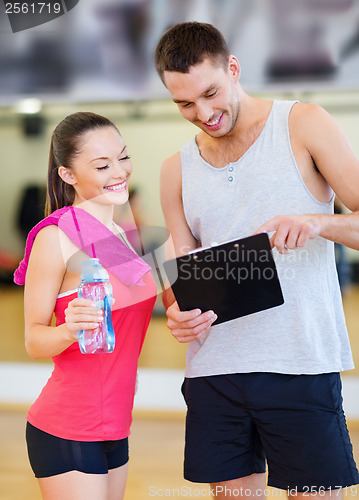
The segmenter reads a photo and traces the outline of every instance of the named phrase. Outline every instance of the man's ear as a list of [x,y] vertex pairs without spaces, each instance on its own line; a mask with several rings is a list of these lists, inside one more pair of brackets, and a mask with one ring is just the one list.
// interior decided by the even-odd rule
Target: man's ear
[[230,55],[228,61],[228,68],[231,74],[234,79],[235,83],[239,82],[241,70],[240,65],[238,60],[234,55]]
[[68,184],[72,185],[76,184],[76,179],[75,179],[71,170],[72,169],[67,168],[63,166],[59,166],[61,167],[58,167],[58,174],[63,181]]

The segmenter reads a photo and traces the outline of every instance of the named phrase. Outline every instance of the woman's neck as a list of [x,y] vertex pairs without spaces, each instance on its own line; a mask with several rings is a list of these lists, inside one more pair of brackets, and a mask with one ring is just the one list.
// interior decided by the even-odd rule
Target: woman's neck
[[75,199],[73,206],[80,208],[91,214],[91,215],[97,219],[105,226],[113,232],[113,223],[114,205],[108,205],[96,203],[90,200],[87,200],[83,202],[77,203]]

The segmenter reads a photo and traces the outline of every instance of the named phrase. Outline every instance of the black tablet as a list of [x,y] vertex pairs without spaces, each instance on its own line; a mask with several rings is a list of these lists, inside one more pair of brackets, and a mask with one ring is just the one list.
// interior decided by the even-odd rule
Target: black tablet
[[182,311],[198,308],[203,312],[213,310],[219,318],[212,324],[219,324],[233,319],[262,311],[283,304],[284,300],[267,232],[245,238],[230,241],[210,247],[198,249],[184,256],[164,262],[164,268],[179,306]]

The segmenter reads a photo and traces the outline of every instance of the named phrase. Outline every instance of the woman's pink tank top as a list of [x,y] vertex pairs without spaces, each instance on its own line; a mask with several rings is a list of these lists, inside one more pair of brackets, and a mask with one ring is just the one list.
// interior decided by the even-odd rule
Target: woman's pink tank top
[[[98,441],[123,439],[129,435],[135,388],[138,359],[152,312],[156,296],[156,285],[150,273],[145,274],[139,284],[129,287],[122,283],[109,272],[115,302],[112,312],[112,319],[117,341],[112,354],[81,354],[77,341],[63,352],[53,358],[54,369],[50,378],[37,399],[28,412],[27,419],[31,424],[47,433],[66,439],[85,441]],[[58,298],[55,309],[56,326],[65,322],[65,311],[69,302],[77,296],[77,292]]]

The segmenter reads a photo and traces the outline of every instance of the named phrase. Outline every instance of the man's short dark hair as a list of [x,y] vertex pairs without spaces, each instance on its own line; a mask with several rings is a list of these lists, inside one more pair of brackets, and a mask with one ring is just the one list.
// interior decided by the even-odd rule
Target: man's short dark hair
[[219,30],[210,24],[197,22],[187,22],[176,24],[165,32],[159,41],[155,51],[155,62],[156,70],[164,83],[164,71],[173,71],[183,73],[188,73],[191,67],[202,62],[207,56],[225,67],[226,67],[230,53],[227,44]]

